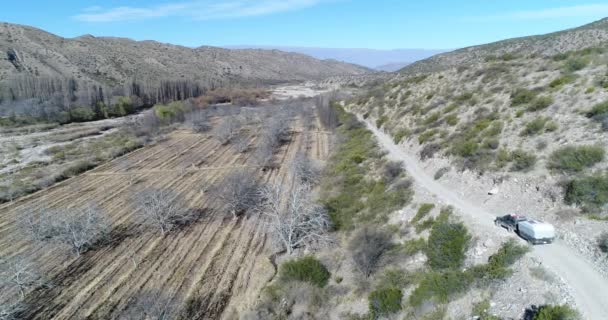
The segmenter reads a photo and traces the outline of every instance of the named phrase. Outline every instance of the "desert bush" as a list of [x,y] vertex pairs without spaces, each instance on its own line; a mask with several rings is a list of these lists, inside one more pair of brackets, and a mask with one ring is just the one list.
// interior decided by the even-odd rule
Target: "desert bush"
[[604,160],[605,156],[605,151],[603,147],[597,146],[586,145],[584,146],[568,146],[555,150],[550,156],[548,164],[548,168],[550,169],[567,172],[579,172],[596,164]]
[[414,282],[415,278],[402,269],[394,268],[387,268],[380,276],[378,282],[378,288],[404,288],[410,285]]
[[438,132],[438,130],[436,129],[431,129],[433,130],[429,130],[425,131],[418,136],[418,140],[419,144],[423,144],[431,140]]
[[424,303],[434,300],[439,303],[446,303],[456,295],[466,292],[470,288],[474,281],[473,276],[469,273],[453,270],[448,270],[441,272],[437,272],[435,271],[424,274],[422,279],[419,284],[409,296],[409,302],[412,306],[417,307],[421,306]]
[[280,278],[284,281],[298,281],[307,282],[318,287],[322,287],[326,286],[331,276],[330,272],[327,269],[319,260],[311,256],[301,258],[287,261],[280,265]]
[[459,121],[459,119],[457,115],[455,114],[450,114],[445,117],[445,121],[448,125],[453,126],[457,125]]
[[556,89],[561,87],[574,81],[575,79],[576,78],[572,75],[568,75],[563,75],[555,79],[549,83],[549,87]]
[[365,277],[368,277],[377,270],[380,265],[385,254],[390,250],[393,245],[390,236],[385,231],[371,227],[365,227],[355,234],[348,247],[352,253],[352,257],[356,267]]
[[416,214],[409,223],[414,224],[418,222],[423,219],[426,215],[428,215],[435,206],[434,204],[429,203],[425,203],[421,204]]
[[383,172],[383,177],[386,183],[389,184],[393,182],[394,181],[404,173],[404,166],[403,162],[399,161],[389,161],[384,165]]
[[437,180],[441,179],[444,175],[450,171],[452,169],[449,167],[443,167],[436,171],[436,173],[434,175],[434,179]]
[[397,131],[394,136],[394,141],[397,145],[398,144],[403,140],[403,138],[409,137],[411,134],[411,133],[408,129],[402,129],[398,131]]
[[437,152],[441,150],[441,146],[438,144],[434,143],[430,143],[425,145],[420,152],[420,159],[424,161],[425,160],[432,158]]
[[513,171],[521,171],[525,172],[533,169],[537,161],[537,157],[533,154],[520,149],[511,152],[510,157],[512,164],[510,170]]
[[530,104],[527,109],[529,111],[534,112],[542,110],[547,108],[553,104],[554,103],[554,99],[552,97],[548,96],[541,96],[536,98],[530,103]]
[[586,67],[589,63],[589,60],[583,57],[573,57],[569,59],[564,63],[564,69],[568,72],[575,72],[581,70]]
[[564,199],[567,204],[575,204],[585,206],[589,209],[600,208],[608,203],[608,175],[596,175],[592,176],[587,176],[573,179],[565,183],[564,188]]
[[382,116],[376,120],[376,126],[377,128],[381,128],[389,119],[388,116],[384,115],[385,116]]
[[432,268],[437,270],[457,268],[461,267],[465,258],[465,254],[471,240],[471,236],[465,226],[461,223],[455,223],[447,222],[436,223],[431,230],[426,248],[426,252],[428,259],[428,263]]
[[567,305],[544,305],[539,308],[538,313],[534,316],[533,320],[580,320],[581,318],[578,312]]
[[531,136],[536,135],[542,133],[543,129],[545,129],[545,125],[550,121],[550,118],[546,117],[538,117],[527,123],[526,124],[520,135],[523,136]]
[[484,267],[484,277],[491,279],[502,279],[511,274],[509,267],[511,266],[530,250],[527,246],[518,245],[514,240],[509,240],[503,244],[499,250],[489,258],[488,262]]
[[381,288],[371,292],[368,298],[369,303],[369,307],[370,313],[373,319],[378,319],[378,318],[399,312],[401,309],[401,305],[402,293],[400,289],[392,288]]
[[603,232],[598,238],[598,245],[601,251],[605,253],[608,253],[608,232]]
[[530,90],[522,88],[517,88],[511,95],[511,105],[513,106],[517,106],[530,103],[531,102],[536,98],[537,94],[535,91]]
[[586,114],[587,117],[592,119],[601,124],[604,131],[608,131],[608,101],[598,104],[597,104],[589,111]]
[[471,316],[480,320],[500,320],[502,319],[498,317],[490,314],[489,312],[491,305],[489,300],[487,299],[475,304],[473,307]]

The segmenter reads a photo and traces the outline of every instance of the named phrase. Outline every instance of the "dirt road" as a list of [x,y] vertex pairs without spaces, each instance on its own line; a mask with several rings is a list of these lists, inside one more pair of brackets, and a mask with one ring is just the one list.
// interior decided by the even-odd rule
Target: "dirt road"
[[[578,307],[585,319],[594,320],[601,320],[608,319],[608,280],[595,270],[592,264],[564,243],[559,240],[550,245],[535,246],[530,254],[540,259],[545,266],[558,274],[571,289]],[[454,191],[448,189],[436,181],[423,170],[417,158],[408,154],[402,150],[394,143],[392,138],[369,123],[365,122],[377,138],[380,145],[388,151],[388,157],[394,160],[403,161],[408,172],[418,185],[435,195],[440,199],[453,206],[472,219],[477,227],[496,228],[493,223],[495,215],[483,209],[474,203],[463,199]]]

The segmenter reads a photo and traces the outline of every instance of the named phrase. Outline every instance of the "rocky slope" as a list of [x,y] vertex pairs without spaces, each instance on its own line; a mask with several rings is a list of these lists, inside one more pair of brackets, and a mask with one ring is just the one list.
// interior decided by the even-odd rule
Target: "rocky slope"
[[[416,155],[437,180],[470,199],[482,200],[489,211],[504,214],[516,212],[546,220],[556,225],[562,238],[590,260],[594,261],[599,270],[606,272],[606,222],[608,215],[608,72],[608,19],[587,26],[543,36],[511,40],[462,50],[429,59],[374,87],[350,106],[351,110],[362,115],[393,137],[408,153]],[[435,64],[437,71],[415,72]],[[493,196],[487,195],[492,189],[499,194]]]
[[0,51],[3,56],[0,60],[0,81],[19,75],[45,76],[89,80],[110,86],[119,85],[133,78],[157,80],[164,79],[176,79],[214,81],[234,80],[238,82],[260,82],[264,83],[318,79],[336,75],[353,75],[366,73],[371,70],[359,66],[328,60],[321,61],[304,55],[273,50],[232,50],[210,47],[190,48],[151,41],[136,41],[120,38],[84,36],[72,39],[65,39],[35,28],[7,23],[0,23]]
[[437,55],[425,60],[419,61],[407,66],[400,71],[405,74],[445,70],[454,67],[482,62],[492,56],[502,56],[506,54],[521,55],[553,55],[579,49],[585,47],[599,46],[608,44],[608,17],[590,24],[579,27],[549,34],[510,39],[484,45],[470,47],[450,52]]

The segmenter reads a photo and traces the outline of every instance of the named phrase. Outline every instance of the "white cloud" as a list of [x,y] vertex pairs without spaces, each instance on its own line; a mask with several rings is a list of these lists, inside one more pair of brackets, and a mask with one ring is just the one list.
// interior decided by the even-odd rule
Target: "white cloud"
[[466,19],[467,20],[481,21],[504,20],[540,20],[566,18],[585,17],[603,17],[608,15],[608,4],[588,4],[582,5],[550,8],[537,10],[523,11],[518,11],[495,15],[474,17]]
[[82,13],[74,16],[75,19],[87,22],[107,22],[141,20],[147,19],[169,17],[186,17],[197,20],[206,20],[228,18],[233,18],[264,15],[301,9],[313,6],[325,0],[233,0],[223,1],[197,0],[185,2],[165,4],[145,7],[133,7],[125,6],[106,9],[97,6],[84,9]]

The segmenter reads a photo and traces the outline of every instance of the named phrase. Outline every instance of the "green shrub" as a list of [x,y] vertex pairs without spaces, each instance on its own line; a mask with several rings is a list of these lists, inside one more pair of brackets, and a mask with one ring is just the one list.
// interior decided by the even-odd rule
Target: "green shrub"
[[424,132],[421,134],[420,134],[418,138],[419,144],[423,144],[431,140],[438,132],[436,129],[432,129]]
[[459,121],[459,119],[457,115],[455,114],[450,114],[445,117],[445,121],[448,125],[453,126],[457,125]]
[[384,115],[382,116],[376,120],[376,126],[377,128],[381,128],[389,119],[388,116]]
[[421,204],[416,214],[412,219],[410,223],[413,224],[417,223],[419,221],[427,215],[435,206],[434,204],[428,203],[425,203]]
[[537,94],[535,91],[530,90],[523,88],[517,88],[511,95],[511,105],[513,106],[517,106],[530,103],[531,102],[536,98]]
[[510,160],[513,162],[511,167],[511,171],[528,171],[533,169],[537,161],[537,159],[535,155],[520,149],[511,152],[510,156]]
[[423,221],[415,226],[416,233],[421,233],[421,232],[426,230],[432,228],[435,223],[435,219],[432,217],[429,218]]
[[554,306],[550,305],[540,306],[538,313],[534,316],[533,320],[577,320],[581,319],[580,314],[569,306],[567,305],[558,305]]
[[608,115],[608,101],[601,103],[595,105],[590,111],[585,114],[589,118],[598,119],[603,116]]
[[488,264],[484,266],[484,277],[491,279],[502,279],[510,275],[512,271],[508,268],[511,266],[530,250],[527,246],[518,245],[514,240],[509,240],[502,245],[498,252],[489,257]]
[[409,297],[409,302],[412,306],[417,307],[428,301],[436,300],[439,303],[447,303],[454,296],[468,291],[474,281],[472,274],[455,270],[449,270],[441,272],[430,272],[424,275],[417,288],[413,291]]
[[463,103],[469,101],[474,97],[473,93],[469,92],[467,92],[455,97],[454,100],[457,103]]
[[558,149],[551,154],[549,159],[548,166],[549,169],[568,172],[579,172],[587,168],[591,167],[605,159],[605,151],[603,147],[587,145],[585,146],[568,146]]
[[452,103],[454,104],[451,104],[443,110],[443,113],[446,114],[451,113],[453,111],[457,110],[459,107],[459,105]]
[[371,314],[374,319],[396,313],[400,311],[402,307],[401,308],[402,293],[400,289],[392,288],[381,288],[371,292],[368,298],[369,304],[369,309]]
[[405,255],[407,256],[411,256],[419,252],[423,251],[426,247],[426,243],[425,239],[421,238],[417,239],[409,240],[394,249],[397,250],[401,252]]
[[524,129],[521,133],[522,136],[529,136],[536,135],[542,132],[545,127],[545,126],[550,119],[545,117],[538,117],[527,123],[526,124]]
[[534,112],[542,110],[547,108],[552,105],[554,101],[552,97],[548,96],[542,96],[535,98],[530,104],[527,109],[529,111]]
[[475,304],[473,307],[472,314],[473,317],[478,317],[479,320],[500,320],[502,319],[498,317],[490,314],[489,312],[491,305],[489,300],[487,299]]
[[403,140],[403,138],[409,137],[411,135],[411,131],[407,129],[400,129],[394,136],[394,141],[397,145],[398,144]]
[[301,281],[310,283],[318,287],[324,287],[330,278],[330,274],[326,267],[315,258],[311,256],[300,258],[285,262],[281,266],[280,278],[284,281]]
[[426,248],[426,252],[428,259],[428,264],[435,270],[458,268],[462,266],[465,258],[465,254],[470,242],[471,237],[465,226],[461,223],[441,222],[434,225],[431,231]]
[[592,176],[587,176],[571,180],[565,184],[565,194],[564,199],[567,204],[576,204],[591,207],[588,209],[599,208],[607,204],[608,204],[608,175],[596,175]]
[[567,60],[564,65],[564,69],[568,72],[575,72],[583,69],[589,64],[589,60],[585,58],[581,57],[574,57]]
[[379,288],[405,288],[413,283],[414,277],[413,277],[403,270],[395,268],[387,268],[380,277],[378,283]]
[[429,125],[434,123],[438,121],[440,117],[440,113],[439,112],[435,112],[431,114],[426,118],[424,119],[423,124],[425,125]]
[[479,145],[476,141],[472,140],[462,140],[454,143],[451,150],[451,153],[463,157],[469,157],[475,155],[476,153],[479,149]]
[[545,131],[548,132],[554,132],[558,130],[559,129],[559,125],[554,121],[548,121],[545,126]]
[[575,77],[571,75],[564,75],[557,78],[549,83],[549,87],[556,89],[572,82],[575,80]]

